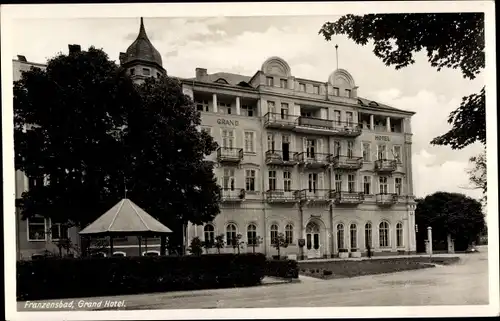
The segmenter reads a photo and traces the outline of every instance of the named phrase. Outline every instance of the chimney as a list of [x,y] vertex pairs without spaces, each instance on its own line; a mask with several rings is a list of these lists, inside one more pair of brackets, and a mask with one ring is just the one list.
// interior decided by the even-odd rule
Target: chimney
[[126,53],[122,52],[120,52],[119,57],[120,64],[124,64],[125,63]]
[[22,62],[27,62],[27,60],[25,56],[23,55],[17,55],[18,60]]
[[196,68],[196,79],[200,79],[206,76],[207,76],[207,69],[201,68]]
[[69,50],[69,54],[72,54],[77,53],[81,51],[81,46],[79,45],[68,45]]

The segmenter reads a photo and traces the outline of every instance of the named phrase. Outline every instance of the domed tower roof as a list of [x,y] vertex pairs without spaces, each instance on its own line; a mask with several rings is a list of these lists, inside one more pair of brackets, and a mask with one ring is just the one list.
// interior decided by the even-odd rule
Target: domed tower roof
[[126,51],[125,55],[123,57],[122,64],[129,64],[135,62],[139,62],[153,64],[158,65],[162,70],[162,60],[161,56],[159,52],[153,45],[149,39],[146,33],[142,16],[140,22],[140,28],[139,33],[135,41],[130,45]]

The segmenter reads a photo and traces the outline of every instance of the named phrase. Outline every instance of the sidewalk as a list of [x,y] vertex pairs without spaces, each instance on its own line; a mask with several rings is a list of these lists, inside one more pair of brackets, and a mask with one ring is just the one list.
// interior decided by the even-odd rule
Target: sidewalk
[[438,258],[443,257],[441,258],[450,257],[461,257],[465,255],[464,253],[443,253],[441,254],[433,254],[430,256],[427,254],[400,255],[377,256],[373,256],[370,258],[366,257],[356,258],[331,258],[311,259],[297,260],[298,263],[320,262],[341,261],[352,261],[375,260],[382,260],[401,259],[410,258],[429,257]]

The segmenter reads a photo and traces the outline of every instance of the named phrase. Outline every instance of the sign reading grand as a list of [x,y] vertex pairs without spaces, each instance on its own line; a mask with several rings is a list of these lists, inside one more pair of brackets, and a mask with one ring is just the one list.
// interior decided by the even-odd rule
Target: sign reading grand
[[376,135],[375,138],[376,141],[390,141],[390,137],[388,136],[384,136]]
[[217,119],[217,123],[221,125],[234,126],[239,126],[239,121],[235,120],[221,119]]

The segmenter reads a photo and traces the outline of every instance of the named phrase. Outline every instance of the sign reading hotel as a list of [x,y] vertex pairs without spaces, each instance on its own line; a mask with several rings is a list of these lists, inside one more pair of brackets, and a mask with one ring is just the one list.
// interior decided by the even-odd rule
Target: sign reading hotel
[[217,119],[217,123],[221,125],[234,126],[239,126],[239,121],[235,120],[221,119]]
[[390,141],[390,140],[389,136],[384,136],[376,135],[375,138],[376,141]]

